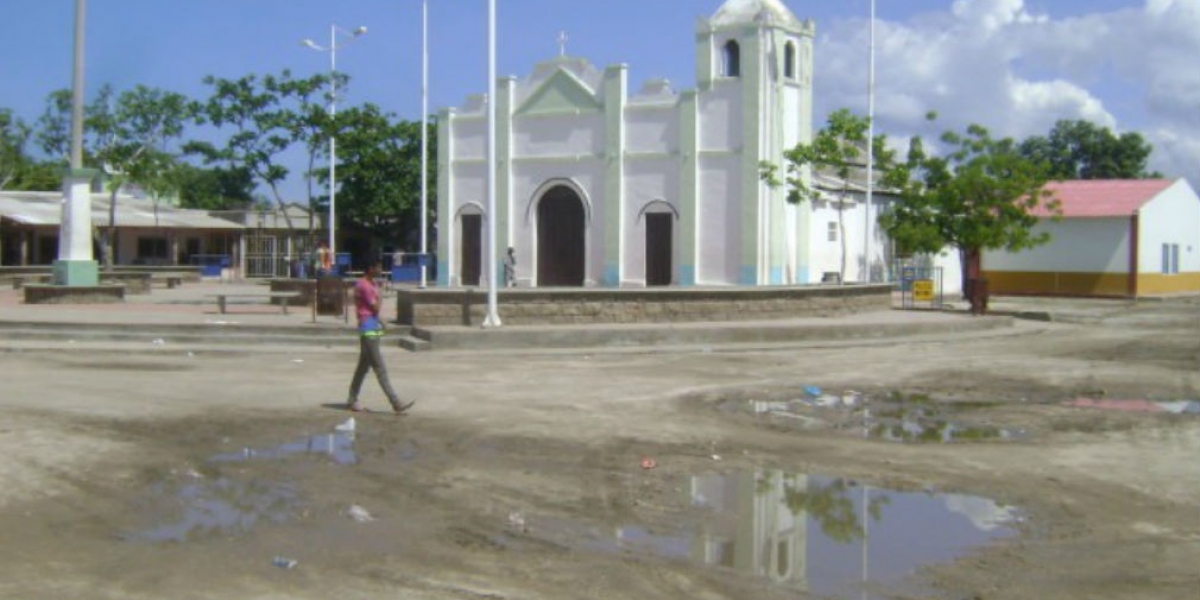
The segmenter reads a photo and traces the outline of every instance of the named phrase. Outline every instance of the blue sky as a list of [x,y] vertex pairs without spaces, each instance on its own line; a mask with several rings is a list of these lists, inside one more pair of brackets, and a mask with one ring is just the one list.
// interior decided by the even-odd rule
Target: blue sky
[[[1118,131],[1139,130],[1157,146],[1153,167],[1200,185],[1200,72],[1193,60],[1200,55],[1200,0],[877,0],[879,53],[879,128],[896,139],[927,131],[919,116],[936,109],[945,128],[980,122],[998,134],[1019,137],[1045,132],[1059,118],[1088,118]],[[141,83],[203,98],[203,76],[235,77],[290,69],[300,75],[328,71],[328,56],[300,45],[303,37],[327,44],[331,22],[349,29],[366,25],[369,33],[338,50],[338,67],[353,78],[345,103],[373,102],[406,118],[419,118],[420,0],[88,0],[86,78],[89,92],[108,82],[120,91]],[[628,63],[634,88],[647,78],[668,77],[678,90],[694,84],[693,30],[696,17],[712,15],[722,0],[499,0],[499,74],[525,76],[536,62],[556,55],[558,31],[569,34],[568,52],[599,64]],[[47,93],[69,85],[74,0],[6,0],[6,18],[0,21],[0,104],[32,122],[42,111]],[[784,0],[798,17],[815,19],[818,27],[816,93],[819,122],[828,111],[845,106],[865,113],[867,0],[819,1]],[[429,0],[431,44],[430,111],[458,103],[486,87],[486,0]]]

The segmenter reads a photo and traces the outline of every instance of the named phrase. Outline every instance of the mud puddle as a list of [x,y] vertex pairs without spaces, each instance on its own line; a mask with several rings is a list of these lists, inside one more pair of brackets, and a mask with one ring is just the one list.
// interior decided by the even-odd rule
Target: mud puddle
[[1021,428],[991,422],[985,411],[1000,404],[987,402],[939,402],[927,395],[896,392],[872,396],[853,391],[829,392],[811,386],[801,389],[802,394],[788,400],[757,400],[725,402],[723,408],[753,414],[757,420],[788,428],[803,429],[835,429],[868,438],[897,443],[946,443],[1023,440],[1029,438],[1029,432]]
[[198,536],[242,534],[263,523],[283,523],[292,517],[300,506],[298,490],[290,484],[257,480],[245,483],[226,478],[207,480],[195,473],[186,483],[162,482],[153,486],[150,492],[136,507],[143,520],[149,524],[144,528],[121,536],[127,541],[154,542],[186,542]]
[[252,448],[246,447],[236,452],[219,454],[210,458],[210,462],[242,462],[256,460],[276,460],[298,455],[326,455],[337,464],[345,465],[354,464],[359,461],[354,446],[354,431],[336,431],[331,433],[311,435],[307,438],[271,447]]
[[[155,542],[183,542],[209,535],[234,535],[244,533],[263,523],[283,523],[290,519],[301,507],[299,491],[294,484],[256,479],[244,482],[217,475],[210,478],[192,468],[157,482],[136,502],[136,510],[145,526],[122,536],[125,540]],[[352,420],[329,433],[315,434],[302,439],[274,446],[258,447],[245,447],[238,451],[213,455],[208,460],[209,464],[235,463],[264,460],[278,460],[296,456],[325,456],[340,466],[358,463]]]
[[881,598],[870,591],[899,589],[921,566],[950,562],[991,541],[1015,535],[1021,513],[987,498],[965,495],[880,489],[837,478],[763,470],[751,472],[692,476],[682,499],[698,515],[693,525],[659,528],[638,524],[612,527],[518,513],[510,515],[510,531],[501,543],[518,550],[521,539],[527,537],[583,551],[651,556],[740,571],[788,589],[819,595],[851,594],[868,598]]

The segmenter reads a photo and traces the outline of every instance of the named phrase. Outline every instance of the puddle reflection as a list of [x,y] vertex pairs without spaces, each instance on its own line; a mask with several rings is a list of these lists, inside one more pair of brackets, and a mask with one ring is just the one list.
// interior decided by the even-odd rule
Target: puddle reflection
[[210,460],[214,462],[240,462],[252,460],[274,460],[301,454],[329,455],[336,464],[353,464],[357,462],[357,456],[354,449],[354,432],[336,432],[334,433],[313,435],[303,440],[266,448],[244,448],[240,451],[213,456]]
[[873,586],[893,589],[920,566],[950,561],[991,540],[1013,535],[1018,512],[988,499],[968,495],[903,492],[867,487],[842,479],[767,471],[691,477],[686,499],[691,505],[711,510],[713,517],[694,529],[679,531],[655,531],[639,526],[619,527],[614,531],[536,520],[530,534],[589,551],[642,553],[747,572],[787,588],[818,595],[852,594],[864,598],[878,598],[867,591]]
[[123,536],[126,540],[156,542],[185,542],[195,537],[217,533],[227,535],[243,533],[261,523],[283,523],[294,513],[298,505],[298,494],[294,487],[288,485],[258,481],[245,484],[223,478],[212,481],[199,480],[182,485],[177,491],[166,489],[168,484],[157,484],[148,503],[138,512],[161,524]]

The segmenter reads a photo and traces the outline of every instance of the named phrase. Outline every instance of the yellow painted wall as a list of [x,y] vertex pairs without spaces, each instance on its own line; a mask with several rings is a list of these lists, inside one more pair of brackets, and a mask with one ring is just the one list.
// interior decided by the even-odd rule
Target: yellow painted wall
[[[1128,276],[1120,273],[1061,273],[1002,271],[985,271],[983,276],[988,280],[990,294],[1018,294],[1086,296],[1128,296]],[[1138,277],[1138,296],[1149,296],[1182,292],[1200,292],[1200,271],[1173,275],[1153,274],[1143,274]]]
[[1189,272],[1170,275],[1156,274],[1141,274],[1138,278],[1138,295],[1151,295],[1192,291],[1200,291],[1200,272]]
[[983,277],[988,280],[990,294],[1026,294],[1049,295],[1091,296],[1128,296],[1128,275],[1124,273],[1033,272],[1027,271],[984,271]]

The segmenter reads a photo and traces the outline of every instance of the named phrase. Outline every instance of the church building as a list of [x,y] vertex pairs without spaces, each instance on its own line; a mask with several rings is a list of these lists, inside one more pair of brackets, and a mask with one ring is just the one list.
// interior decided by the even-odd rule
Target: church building
[[698,18],[695,33],[696,88],[676,92],[666,80],[650,80],[631,92],[627,64],[598,69],[583,59],[564,55],[539,64],[527,78],[502,78],[497,82],[496,215],[486,214],[487,97],[474,95],[461,107],[441,111],[438,132],[438,284],[442,286],[479,285],[484,282],[488,219],[496,219],[498,261],[511,246],[517,258],[515,281],[521,287],[602,287],[817,284],[826,272],[814,241],[829,246],[829,218],[815,214],[823,203],[788,204],[785,190],[768,188],[760,179],[760,162],[782,164],[784,151],[813,136],[813,21],[801,21],[779,0],[728,0],[709,18]]

